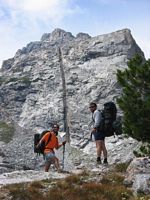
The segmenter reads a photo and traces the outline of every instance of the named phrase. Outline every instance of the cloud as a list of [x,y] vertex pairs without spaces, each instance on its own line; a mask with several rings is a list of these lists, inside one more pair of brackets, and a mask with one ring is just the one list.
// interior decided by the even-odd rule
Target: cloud
[[77,5],[73,8],[71,8],[71,1],[69,0],[21,0],[2,0],[3,9],[4,8],[8,10],[10,15],[10,20],[15,24],[13,25],[18,25],[23,24],[21,25],[26,27],[27,23],[35,25],[35,24],[40,23],[38,22],[47,24],[48,22],[52,24],[55,24],[59,22],[66,16],[70,14],[73,14],[77,12],[80,12],[80,9]]
[[61,27],[61,24],[64,18],[67,16],[82,12],[82,10],[75,4],[73,0],[0,0],[0,27],[1,25],[0,33],[0,44],[4,46],[4,48],[0,50],[0,67],[3,60],[13,56],[16,50],[23,47],[22,45],[25,45],[31,41],[35,41],[37,38],[39,39],[45,31],[45,30],[50,32],[52,30],[56,27]]

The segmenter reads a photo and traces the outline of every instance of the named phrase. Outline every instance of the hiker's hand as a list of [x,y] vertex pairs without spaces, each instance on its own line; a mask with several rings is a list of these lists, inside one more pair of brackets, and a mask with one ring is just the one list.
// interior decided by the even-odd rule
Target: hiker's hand
[[95,128],[94,128],[92,129],[92,133],[94,133],[98,130]]
[[62,142],[62,145],[65,145],[66,143],[66,141]]

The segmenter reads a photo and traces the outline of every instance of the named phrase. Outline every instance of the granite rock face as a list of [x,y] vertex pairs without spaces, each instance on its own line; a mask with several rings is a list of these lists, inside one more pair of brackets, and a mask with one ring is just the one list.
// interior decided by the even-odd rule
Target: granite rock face
[[[36,170],[42,170],[44,163],[42,156],[38,157],[33,153],[33,137],[34,133],[40,132],[44,129],[48,129],[54,121],[60,124],[60,131],[64,131],[64,126],[66,121],[71,134],[71,143],[66,145],[65,158],[65,170],[85,169],[95,170],[96,151],[94,142],[89,141],[90,135],[90,129],[88,125],[91,120],[91,114],[88,108],[89,102],[94,101],[98,104],[100,110],[104,102],[112,100],[115,101],[117,97],[121,94],[121,90],[117,84],[116,75],[117,68],[122,70],[127,67],[127,61],[137,53],[144,57],[143,53],[136,43],[131,34],[130,30],[126,29],[121,30],[108,34],[92,37],[85,33],[78,33],[75,37],[70,33],[60,29],[56,29],[51,33],[47,33],[43,35],[40,41],[32,42],[17,51],[14,57],[4,61],[0,73],[0,122],[5,122],[14,126],[14,132],[13,139],[7,144],[0,142],[0,170],[1,178],[8,175],[3,174],[10,171],[10,177],[14,182],[13,175],[19,174],[18,182],[22,181],[21,172],[26,176],[26,170],[30,169],[29,178],[36,180],[37,176]],[[127,139],[119,135],[120,138],[106,138],[106,144],[108,151],[108,159],[110,164],[133,161],[134,156],[132,151],[139,147],[139,143],[131,138]],[[130,175],[134,178],[133,188],[136,192],[138,189],[144,191],[140,186],[142,184],[146,188],[149,179],[145,178],[145,174],[149,176],[149,172],[132,176],[132,169]],[[62,165],[63,152],[61,148],[57,153]],[[47,178],[44,174],[40,179]],[[145,164],[149,167],[149,161]],[[0,126],[0,137],[2,132]],[[9,179],[5,181],[12,183]],[[147,193],[150,191],[146,189]]]
[[[143,53],[136,43],[131,34],[130,30],[126,29],[121,30],[108,34],[92,37],[84,33],[80,33],[75,37],[70,33],[60,29],[56,29],[52,33],[44,34],[40,41],[30,43],[25,47],[17,51],[14,57],[4,61],[0,73],[0,105],[21,127],[32,129],[39,132],[43,129],[47,128],[55,121],[59,122],[61,126],[61,131],[63,128],[63,120],[66,118],[71,133],[82,134],[85,125],[87,125],[91,119],[91,115],[88,109],[89,102],[94,101],[98,103],[99,108],[102,108],[102,105],[105,101],[114,100],[120,95],[121,91],[116,80],[116,70],[126,68],[128,59],[129,59],[137,53],[141,54],[144,57]],[[66,112],[64,113],[65,108],[66,108]]]

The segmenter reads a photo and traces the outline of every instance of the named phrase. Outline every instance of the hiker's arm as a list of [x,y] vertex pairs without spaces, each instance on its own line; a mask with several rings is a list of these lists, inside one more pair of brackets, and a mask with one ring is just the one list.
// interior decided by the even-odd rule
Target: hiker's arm
[[66,141],[62,142],[61,144],[57,144],[59,145],[55,148],[58,149],[62,146],[66,144]]
[[97,131],[98,127],[100,126],[101,118],[101,114],[99,112],[99,111],[95,113],[94,120],[94,124],[92,132],[93,130],[93,132]]
[[95,113],[95,117],[94,128],[98,128],[100,126],[101,116],[100,112],[99,111]]

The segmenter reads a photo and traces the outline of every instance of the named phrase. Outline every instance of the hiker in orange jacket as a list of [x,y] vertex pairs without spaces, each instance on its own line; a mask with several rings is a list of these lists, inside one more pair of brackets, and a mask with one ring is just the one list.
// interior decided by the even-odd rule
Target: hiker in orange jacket
[[39,143],[43,142],[44,141],[46,145],[44,150],[45,166],[45,172],[48,172],[51,164],[54,163],[54,164],[58,171],[61,171],[60,167],[59,160],[55,155],[55,153],[54,149],[58,149],[62,146],[65,145],[66,141],[65,141],[60,144],[59,144],[57,136],[58,134],[59,129],[59,125],[58,124],[54,124],[52,127],[52,131],[47,132],[41,139]]

